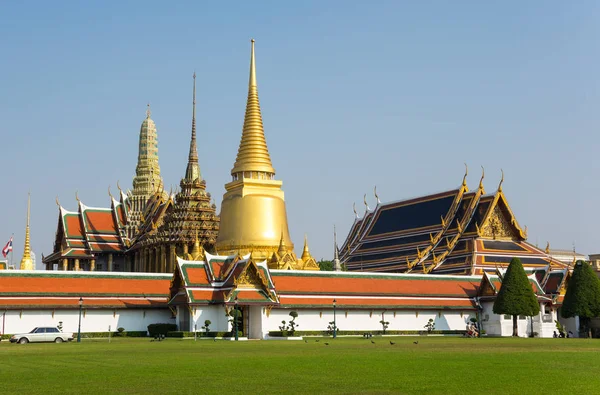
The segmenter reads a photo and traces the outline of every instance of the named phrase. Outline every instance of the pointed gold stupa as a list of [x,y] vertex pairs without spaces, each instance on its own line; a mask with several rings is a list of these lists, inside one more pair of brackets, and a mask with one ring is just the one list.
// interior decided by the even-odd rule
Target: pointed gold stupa
[[27,221],[26,228],[24,249],[23,256],[20,263],[20,270],[34,270],[33,261],[31,256],[30,239],[30,196],[28,193],[27,214]]
[[242,135],[235,163],[231,171],[232,181],[225,185],[226,191],[223,198],[221,209],[221,225],[216,247],[219,253],[239,253],[246,254],[253,250],[253,256],[259,259],[268,258],[277,251],[281,240],[289,250],[294,250],[289,234],[282,182],[275,179],[275,171],[272,165],[266,142],[258,95],[254,46],[254,40],[251,40],[251,49],[250,72],[247,103]]

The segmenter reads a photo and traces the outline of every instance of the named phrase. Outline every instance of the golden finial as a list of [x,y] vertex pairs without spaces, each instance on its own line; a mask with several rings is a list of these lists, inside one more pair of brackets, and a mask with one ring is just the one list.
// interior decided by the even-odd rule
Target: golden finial
[[353,204],[353,211],[355,215],[355,216],[358,220],[359,217],[356,209],[356,205],[354,201]]
[[504,173],[502,169],[501,170],[501,179],[499,183],[498,190],[498,192],[502,192],[502,185],[504,181]]
[[305,234],[304,246],[303,251],[301,258],[303,261],[311,257],[310,254],[308,246],[307,235]]
[[485,175],[485,170],[483,166],[481,166],[482,170],[482,174],[479,185],[479,189],[483,190],[484,189],[483,182]]
[[150,118],[151,113],[150,104],[149,102],[147,105],[147,108],[146,112],[147,118]]
[[119,179],[116,184],[119,191],[120,192],[122,192],[121,188],[119,184]]
[[376,199],[377,204],[378,206],[381,202],[377,193],[376,186],[374,188],[374,195]]
[[58,207],[62,207],[61,206],[59,202],[58,196],[56,196],[55,201]]
[[468,173],[468,167],[466,163],[464,163],[465,167],[465,173],[463,179],[462,185],[463,187],[467,187],[467,181],[466,181]]
[[111,191],[110,184],[108,187],[108,194],[111,199],[113,198]]
[[275,171],[272,165],[265,137],[262,117],[260,107],[257,86],[254,44],[254,40],[251,40],[251,50],[250,71],[248,93],[242,136],[237,155],[231,174],[253,171],[274,175]]
[[545,249],[545,253],[548,254],[550,253],[550,243],[548,242],[547,241],[547,245]]
[[78,191],[76,191],[75,196],[77,202],[80,202],[80,200],[78,196]]
[[370,210],[368,204],[366,200],[366,194],[364,194],[364,198],[363,201],[366,208],[367,213]]
[[31,257],[30,238],[30,194],[28,191],[27,212],[26,228],[25,239],[24,250],[22,259],[20,263],[20,270],[34,270],[33,261]]
[[278,250],[278,254],[280,257],[284,255],[287,251],[287,250],[284,239],[284,234],[282,229],[281,234],[280,242]]

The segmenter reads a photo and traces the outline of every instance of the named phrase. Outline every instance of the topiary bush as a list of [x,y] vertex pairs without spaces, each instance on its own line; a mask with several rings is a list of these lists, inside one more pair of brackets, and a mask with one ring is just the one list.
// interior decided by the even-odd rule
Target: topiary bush
[[154,323],[156,324],[152,324],[148,325],[148,332],[151,337],[153,337],[159,335],[164,335],[166,336],[168,332],[173,331],[177,331],[177,326],[176,324],[166,323]]

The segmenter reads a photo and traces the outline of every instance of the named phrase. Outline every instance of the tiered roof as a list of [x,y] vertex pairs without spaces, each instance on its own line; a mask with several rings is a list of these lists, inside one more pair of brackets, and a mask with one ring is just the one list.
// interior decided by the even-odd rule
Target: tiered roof
[[178,258],[178,263],[171,286],[171,304],[188,304],[192,305],[221,304],[229,305],[234,304],[236,299],[239,303],[248,304],[271,305],[278,304],[278,300],[270,274],[265,261],[259,262],[254,261],[249,254],[243,257],[237,256],[217,256],[206,253],[206,261],[186,261]]
[[15,309],[56,308],[79,308],[79,298],[84,298],[84,308],[166,308],[169,292],[169,284],[172,276],[168,274],[158,274],[102,272],[40,271],[8,271],[0,271],[0,308]]
[[[88,207],[78,200],[78,211],[68,211],[59,205],[59,217],[53,253],[43,259],[43,263],[50,263],[63,258],[93,259],[95,255],[105,253],[120,253],[125,251],[129,242],[125,234],[124,226],[127,222],[124,200],[119,201],[111,197],[111,208],[104,208]],[[124,194],[120,197],[124,199]]]
[[409,272],[420,271],[424,273],[455,274],[477,274],[487,270],[494,270],[496,266],[506,267],[513,256],[520,256],[526,267],[543,267],[550,264],[554,267],[565,267],[559,261],[552,259],[549,255],[526,242],[526,230],[520,227],[502,191],[502,180],[495,194],[485,194],[482,175],[478,188],[470,192],[467,187],[465,174],[462,185],[457,189],[407,200],[388,203],[378,203],[374,210],[367,210],[362,218],[356,218],[340,251],[340,258],[350,271]]

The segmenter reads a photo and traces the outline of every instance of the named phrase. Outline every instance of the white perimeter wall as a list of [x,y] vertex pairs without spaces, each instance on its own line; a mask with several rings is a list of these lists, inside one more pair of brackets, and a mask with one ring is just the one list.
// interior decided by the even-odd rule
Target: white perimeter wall
[[[121,326],[127,331],[146,331],[149,324],[156,323],[176,323],[169,309],[150,309],[146,310],[136,309],[87,309],[81,317],[81,332],[107,332],[110,325],[112,331],[116,331]],[[56,310],[53,314],[52,310],[9,310],[0,313],[0,330],[4,334],[11,334],[27,332],[38,326],[58,326],[61,320],[63,324],[63,332],[78,332],[79,310]]]
[[[388,330],[423,331],[429,319],[433,319],[435,324],[435,330],[465,330],[470,318],[475,316],[475,312],[467,312],[453,311],[442,312],[436,311],[404,311],[362,310],[354,310],[336,309],[336,323],[339,331],[382,331],[382,312],[385,321],[389,322]],[[282,320],[288,322],[293,318],[289,316],[290,311],[295,310],[298,314],[298,318],[294,321],[298,324],[297,331],[325,331],[333,319],[333,309],[322,310],[306,309],[278,309],[274,308],[264,320],[263,332],[265,336],[270,331],[278,331]]]

